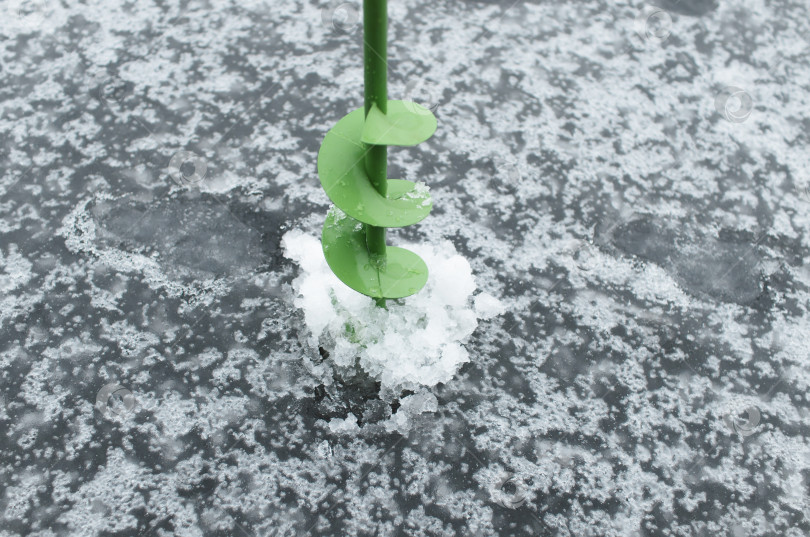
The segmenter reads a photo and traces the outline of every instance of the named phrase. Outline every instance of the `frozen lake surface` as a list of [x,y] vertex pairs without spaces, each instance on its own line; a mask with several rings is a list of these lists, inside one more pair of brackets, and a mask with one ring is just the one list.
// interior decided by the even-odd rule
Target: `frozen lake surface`
[[479,316],[448,381],[396,393],[369,376],[335,376],[328,350],[318,350],[296,296],[302,268],[282,247],[282,237],[318,237],[329,203],[315,172],[317,150],[327,129],[362,102],[362,46],[353,3],[242,1],[7,0],[0,26],[0,468],[0,537],[31,536],[614,536],[800,537],[810,534],[810,240],[810,9],[806,1],[658,0],[654,8],[635,1],[390,1],[389,94],[433,107],[440,123],[434,138],[415,147],[390,149],[390,176],[426,182],[435,208],[422,223],[389,233],[389,241],[434,247],[448,240],[470,265],[476,296],[494,296],[504,313]]

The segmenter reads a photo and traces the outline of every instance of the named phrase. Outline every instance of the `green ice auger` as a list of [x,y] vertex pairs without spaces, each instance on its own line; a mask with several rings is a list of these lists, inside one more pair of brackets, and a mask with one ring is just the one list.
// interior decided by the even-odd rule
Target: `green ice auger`
[[322,234],[322,246],[327,263],[340,280],[353,289],[376,300],[378,305],[385,306],[385,298],[402,298],[418,292],[427,282],[428,268],[420,257],[405,249],[386,245],[386,228],[408,226],[419,222],[429,214],[432,204],[427,188],[423,185],[404,180],[387,178],[387,145],[412,146],[427,140],[436,130],[437,120],[430,110],[414,102],[387,99],[387,0],[364,0],[364,106],[347,114],[327,133],[319,151],[317,167],[322,186],[334,205],[328,212]]

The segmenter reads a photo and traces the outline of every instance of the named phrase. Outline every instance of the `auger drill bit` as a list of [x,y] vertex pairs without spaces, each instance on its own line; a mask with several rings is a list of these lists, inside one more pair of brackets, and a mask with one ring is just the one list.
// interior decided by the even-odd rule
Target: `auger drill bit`
[[427,187],[423,184],[387,178],[387,146],[412,146],[427,140],[436,130],[437,120],[430,110],[414,102],[387,99],[387,0],[363,0],[364,68],[364,106],[346,114],[326,135],[318,153],[318,174],[323,188],[334,205],[329,209],[322,231],[322,246],[327,263],[340,280],[353,289],[376,300],[377,304],[384,307],[386,298],[402,298],[418,292],[427,282],[428,268],[421,258],[409,250],[386,245],[386,228],[410,226],[424,219],[433,207]]

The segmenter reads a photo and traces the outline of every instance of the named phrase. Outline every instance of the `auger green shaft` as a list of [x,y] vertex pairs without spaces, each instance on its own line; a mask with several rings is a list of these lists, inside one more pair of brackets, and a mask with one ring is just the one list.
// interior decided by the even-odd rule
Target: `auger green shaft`
[[[364,40],[364,112],[367,117],[374,104],[384,115],[387,111],[387,0],[364,0],[363,8],[364,22],[363,30]],[[365,157],[365,166],[370,182],[381,196],[387,196],[387,145],[368,145]],[[365,224],[368,252],[378,259],[378,264],[384,264],[386,251],[386,231],[384,227],[373,226]],[[386,299],[380,298],[377,304],[384,306]]]
[[419,222],[429,214],[432,204],[427,188],[409,181],[387,178],[387,145],[413,146],[426,140],[436,131],[437,121],[431,111],[417,103],[387,99],[387,0],[364,0],[364,69],[365,105],[343,117],[325,136],[318,155],[318,172],[321,183],[334,206],[329,210],[322,232],[322,244],[325,257],[332,271],[349,287],[375,299],[378,305],[385,306],[385,298],[400,298],[417,293],[427,282],[428,270],[423,260],[408,250],[386,245],[386,228],[407,226]]

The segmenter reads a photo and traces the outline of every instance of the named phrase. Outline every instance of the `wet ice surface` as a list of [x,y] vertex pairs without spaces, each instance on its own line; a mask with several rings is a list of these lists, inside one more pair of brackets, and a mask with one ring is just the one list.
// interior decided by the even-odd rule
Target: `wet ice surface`
[[[290,229],[316,236],[328,206],[314,170],[321,137],[341,116],[362,103],[361,34],[314,3],[9,2],[2,22],[0,276],[1,535],[660,535],[797,536],[809,533],[810,449],[808,442],[808,239],[810,200],[808,9],[803,2],[660,0],[660,11],[610,2],[390,2],[390,95],[436,107],[440,130],[426,144],[390,150],[391,175],[429,184],[435,211],[421,224],[392,232],[390,240],[434,245],[448,239],[468,259],[479,289],[501,299],[507,312],[480,323],[465,344],[470,360],[453,379],[406,403],[379,400],[377,386],[361,378],[333,379],[320,363],[292,290],[301,269],[282,253],[281,239]],[[198,154],[197,166],[168,169],[181,150]],[[399,414],[409,421],[406,434],[380,425]]]

